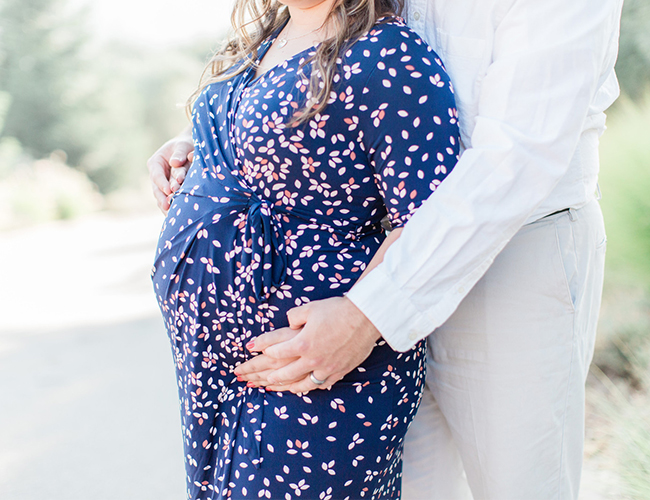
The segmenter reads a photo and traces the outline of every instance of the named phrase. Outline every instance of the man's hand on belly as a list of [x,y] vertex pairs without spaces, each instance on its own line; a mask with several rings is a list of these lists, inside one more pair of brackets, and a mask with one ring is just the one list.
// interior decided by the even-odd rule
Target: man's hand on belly
[[[265,356],[273,359],[278,367],[271,369],[266,362],[252,360],[239,366],[234,372],[245,380],[254,381],[250,377],[255,377],[256,385],[265,385],[274,390],[289,390],[294,393],[303,393],[316,389],[327,389],[363,362],[370,354],[380,334],[376,328],[350,300],[344,297],[335,297],[312,302],[288,311],[290,327],[272,331],[262,335],[246,346],[251,352],[263,352]],[[315,379],[326,381],[321,386],[313,382],[311,373]],[[262,370],[257,369],[254,364],[259,364]],[[267,380],[262,381],[261,373]]]

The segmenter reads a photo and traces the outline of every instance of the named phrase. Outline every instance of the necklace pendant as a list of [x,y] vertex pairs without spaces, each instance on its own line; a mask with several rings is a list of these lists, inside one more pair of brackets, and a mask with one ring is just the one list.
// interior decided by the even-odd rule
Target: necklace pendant
[[278,45],[280,49],[286,46],[288,42],[288,40],[286,39],[279,39]]

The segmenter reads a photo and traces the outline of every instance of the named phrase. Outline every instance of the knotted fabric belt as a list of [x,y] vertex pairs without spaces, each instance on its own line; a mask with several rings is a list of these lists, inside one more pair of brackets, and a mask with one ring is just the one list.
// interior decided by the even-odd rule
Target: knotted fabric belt
[[267,201],[252,195],[249,199],[244,234],[245,245],[241,261],[243,266],[250,266],[252,273],[252,281],[253,291],[256,299],[262,301],[268,299],[272,287],[278,288],[284,283],[287,272],[287,260],[285,250],[284,235],[280,216],[274,212],[271,206]]

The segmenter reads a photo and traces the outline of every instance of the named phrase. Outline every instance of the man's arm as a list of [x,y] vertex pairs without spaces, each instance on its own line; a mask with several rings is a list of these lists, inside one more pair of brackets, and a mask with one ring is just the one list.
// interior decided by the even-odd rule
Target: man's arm
[[191,163],[194,148],[191,133],[191,129],[189,125],[178,135],[165,143],[154,153],[147,163],[154,196],[161,211],[166,214],[169,209],[171,195],[180,188],[188,168]]
[[[303,377],[302,390],[317,388],[306,376],[313,370],[322,377],[329,371],[337,373],[355,366],[359,357],[356,350],[333,359],[325,351],[313,349],[315,338],[329,336],[340,326],[342,317],[351,321],[344,333],[336,331],[337,343],[342,335],[368,345],[367,337],[358,333],[374,325],[395,350],[407,350],[446,321],[466,295],[487,270],[497,255],[565,174],[580,137],[583,124],[598,88],[611,73],[615,61],[610,46],[616,39],[620,0],[607,0],[595,4],[589,0],[579,0],[567,3],[563,0],[517,0],[496,30],[492,63],[482,83],[476,126],[472,135],[472,147],[465,152],[454,170],[407,224],[401,237],[387,252],[383,263],[350,291],[339,315],[335,298],[312,303],[307,324],[295,338],[265,349],[275,357],[301,356],[301,360],[268,375],[276,383]],[[273,343],[273,331],[259,339],[267,344]],[[310,327],[311,317],[319,322]]]
[[471,136],[472,147],[465,151],[455,169],[406,226],[401,239],[388,251],[384,263],[349,292],[348,298],[375,324],[392,347],[403,352],[443,324],[486,271],[503,248],[540,204],[546,199],[567,171],[598,89],[613,73],[620,7],[620,0],[607,0],[595,4],[589,0],[548,0],[544,2],[517,0],[496,29],[492,62],[482,82],[475,128]]

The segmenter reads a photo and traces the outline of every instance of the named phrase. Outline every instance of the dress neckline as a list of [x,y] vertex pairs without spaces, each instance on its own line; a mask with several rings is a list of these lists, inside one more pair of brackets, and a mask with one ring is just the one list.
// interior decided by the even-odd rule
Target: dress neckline
[[315,49],[323,42],[319,42],[296,53],[279,63],[273,66],[255,78],[256,68],[266,55],[268,51],[284,28],[285,28],[291,18],[289,17],[282,25],[278,27],[274,33],[269,38],[263,42],[263,46],[259,52],[255,64],[250,66],[246,81],[245,87],[247,88],[255,84],[264,79],[265,76],[297,58],[298,57]]

